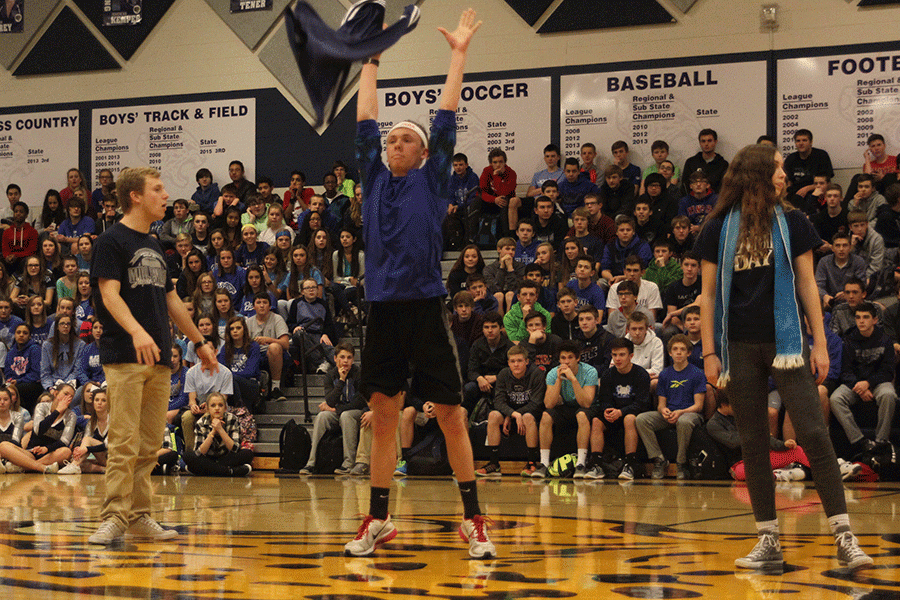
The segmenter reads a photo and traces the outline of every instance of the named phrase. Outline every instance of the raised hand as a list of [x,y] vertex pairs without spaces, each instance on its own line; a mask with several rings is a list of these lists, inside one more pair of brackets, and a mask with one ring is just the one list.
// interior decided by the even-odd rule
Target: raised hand
[[475,22],[475,10],[470,8],[466,10],[461,14],[458,26],[453,32],[449,32],[443,27],[437,28],[444,36],[450,46],[451,50],[465,52],[473,35],[481,25],[482,21]]

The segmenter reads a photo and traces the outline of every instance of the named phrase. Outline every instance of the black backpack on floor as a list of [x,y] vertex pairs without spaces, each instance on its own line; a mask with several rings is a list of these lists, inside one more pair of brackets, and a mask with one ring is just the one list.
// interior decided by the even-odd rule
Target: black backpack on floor
[[694,428],[688,449],[687,454],[689,468],[692,479],[707,480],[721,480],[730,478],[729,471],[730,466],[728,458],[722,448],[709,434],[704,423]]
[[290,419],[282,428],[279,440],[279,449],[280,455],[278,472],[285,474],[291,473],[295,474],[307,464],[311,451],[312,443],[310,435],[307,429],[297,424],[294,419]]
[[427,433],[424,438],[411,448],[407,474],[415,476],[445,476],[452,475],[453,471],[449,462],[445,440],[440,428],[435,428]]
[[315,474],[333,474],[335,470],[339,468],[343,461],[343,442],[342,431],[339,426],[325,431],[317,446],[315,461]]

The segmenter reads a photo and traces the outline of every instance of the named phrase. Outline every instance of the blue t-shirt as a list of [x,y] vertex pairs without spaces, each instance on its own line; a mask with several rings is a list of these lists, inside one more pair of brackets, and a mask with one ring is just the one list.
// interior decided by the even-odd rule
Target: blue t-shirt
[[689,363],[682,371],[676,371],[674,366],[665,367],[658,377],[657,391],[658,395],[666,398],[666,405],[671,411],[686,409],[694,405],[694,394],[705,393],[706,389],[706,378],[703,372],[695,366]]
[[623,169],[623,179],[630,182],[636,186],[640,186],[642,178],[642,176],[640,168],[632,163],[630,163],[629,166]]
[[539,189],[545,181],[552,180],[557,182],[557,185],[564,177],[564,171],[561,167],[552,172],[547,169],[544,169],[534,174],[530,185]]
[[[580,362],[578,371],[575,375],[576,379],[582,387],[587,386],[596,386],[598,383],[598,372],[593,366]],[[560,394],[562,398],[563,404],[571,406],[580,406],[575,398],[574,391],[571,383],[567,380],[563,380],[560,389]],[[555,384],[557,380],[559,367],[557,366],[550,370],[546,377],[546,382],[547,386]]]
[[582,289],[577,279],[572,279],[565,286],[573,290],[578,298],[578,308],[589,304],[601,311],[605,310],[606,306],[606,298],[604,292],[594,281],[586,288]]
[[378,124],[375,120],[359,121],[356,143],[364,195],[363,236],[365,244],[367,299],[373,301],[399,301],[443,297],[447,294],[442,277],[441,263],[443,246],[442,224],[447,210],[451,164],[456,138],[455,111],[439,110],[433,120],[429,140],[429,156],[421,168],[412,169],[404,177],[394,177],[381,158],[382,142]]

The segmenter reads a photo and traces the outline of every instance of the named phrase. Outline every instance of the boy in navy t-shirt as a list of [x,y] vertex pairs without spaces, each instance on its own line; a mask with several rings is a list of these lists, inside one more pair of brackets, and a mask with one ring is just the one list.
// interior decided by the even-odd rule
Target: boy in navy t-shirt
[[664,478],[669,464],[662,454],[656,434],[657,431],[674,427],[677,432],[678,447],[677,464],[677,479],[687,479],[687,450],[694,428],[703,422],[703,413],[706,385],[706,377],[702,371],[687,361],[692,343],[682,334],[678,334],[669,339],[668,350],[673,363],[660,373],[657,386],[658,402],[658,409],[640,414],[636,420],[636,425],[649,457],[655,463],[651,478],[658,479]]
[[360,391],[372,409],[371,486],[369,515],[364,519],[355,538],[344,546],[346,555],[367,556],[398,533],[388,514],[389,487],[396,463],[395,435],[412,362],[418,374],[420,391],[435,404],[434,412],[444,436],[462,497],[465,519],[458,532],[469,544],[469,555],[480,560],[497,554],[488,537],[477,496],[473,459],[462,402],[462,379],[447,321],[440,261],[442,256],[442,223],[447,211],[449,175],[456,137],[456,116],[469,42],[481,23],[475,21],[474,10],[463,11],[456,31],[439,28],[451,48],[451,63],[429,137],[421,126],[405,120],[394,125],[386,136],[387,166],[382,161],[382,140],[378,123],[377,56],[363,61],[357,104],[358,133],[356,143],[364,194],[364,227],[367,297],[371,303],[368,319],[368,333],[362,355]]
[[599,406],[592,418],[591,435],[592,468],[586,475],[585,479],[599,479],[607,476],[601,465],[601,457],[606,447],[606,435],[620,433],[624,438],[625,461],[622,468],[617,475],[619,479],[628,480],[634,479],[634,471],[638,462],[637,457],[638,434],[636,428],[636,417],[650,408],[650,377],[646,370],[638,365],[633,364],[634,346],[633,342],[626,338],[615,338],[610,345],[613,365],[603,373],[600,379],[597,393]]
[[640,188],[642,177],[640,168],[630,162],[628,144],[620,139],[614,143],[611,148],[614,164],[623,170],[623,182],[628,182],[634,185],[634,195],[637,195]]
[[204,339],[190,317],[167,275],[162,246],[149,234],[151,225],[164,217],[168,196],[157,170],[149,168],[125,168],[120,173],[116,185],[118,199],[124,212],[123,218],[99,237],[94,248],[91,271],[97,317],[104,326],[100,342],[100,358],[106,375],[111,402],[108,446],[106,495],[101,513],[102,525],[87,539],[90,544],[109,545],[119,540],[127,530],[130,535],[151,540],[169,539],[178,534],[175,530],[162,528],[151,516],[152,500],[151,472],[156,463],[160,432],[165,426],[170,388],[171,338],[169,318],[193,342],[204,371],[219,372],[215,350]]
[[514,258],[515,262],[526,265],[534,262],[537,248],[539,242],[534,239],[534,224],[532,220],[528,219],[524,219],[518,223],[516,231],[518,240],[516,244]]

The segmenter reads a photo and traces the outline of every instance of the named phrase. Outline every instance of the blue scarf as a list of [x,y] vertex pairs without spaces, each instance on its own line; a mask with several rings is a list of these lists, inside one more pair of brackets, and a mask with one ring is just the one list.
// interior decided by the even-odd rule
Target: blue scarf
[[[783,208],[777,205],[771,226],[772,246],[772,259],[775,271],[774,310],[776,345],[776,355],[772,367],[783,371],[803,366],[803,344],[806,338],[795,290],[795,278],[790,253],[790,237]],[[728,312],[741,218],[739,206],[735,208],[725,217],[720,235],[714,320],[716,352],[721,358],[722,370],[718,383],[719,387],[725,387],[730,379],[730,367],[728,349]]]

